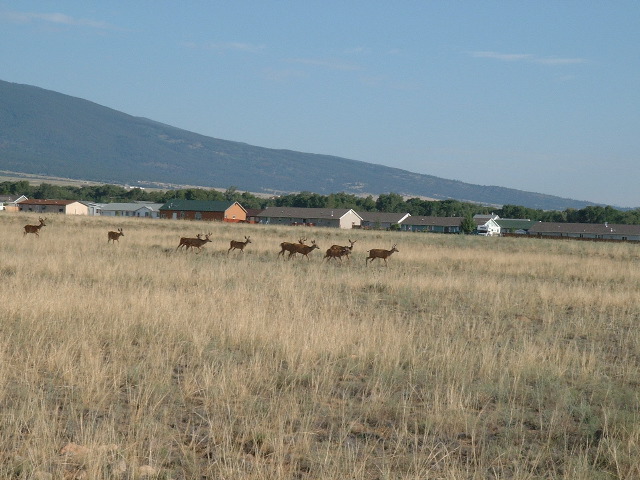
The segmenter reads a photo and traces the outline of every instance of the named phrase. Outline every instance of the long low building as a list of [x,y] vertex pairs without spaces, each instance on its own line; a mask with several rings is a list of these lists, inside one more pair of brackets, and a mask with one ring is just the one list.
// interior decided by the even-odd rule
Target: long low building
[[59,200],[37,199],[28,199],[21,201],[17,204],[20,211],[27,212],[33,212],[43,214],[49,214],[84,215],[88,215],[89,209],[86,205],[78,201],[72,200]]
[[348,229],[361,226],[362,217],[352,209],[310,208],[286,207],[267,207],[256,216],[260,224],[291,225],[298,225],[328,227]]
[[140,217],[151,218],[159,218],[159,209],[165,204],[142,202],[143,203],[134,202],[130,203],[116,203],[100,204],[100,214],[104,216]]
[[640,225],[611,224],[607,223],[601,224],[567,223],[545,222],[537,222],[532,225],[528,232],[529,236],[570,238],[598,240],[640,241]]
[[206,201],[192,200],[174,199],[167,202],[159,208],[160,218],[173,219],[220,221],[236,223],[246,221],[246,209],[236,201]]
[[447,217],[425,216],[409,216],[408,218],[404,219],[400,225],[402,231],[424,232],[445,233],[461,233],[461,226],[463,219],[462,217]]

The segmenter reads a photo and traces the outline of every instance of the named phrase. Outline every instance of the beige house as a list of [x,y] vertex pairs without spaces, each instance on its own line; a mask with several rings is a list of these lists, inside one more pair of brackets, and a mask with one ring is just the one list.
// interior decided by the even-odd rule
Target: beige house
[[360,226],[362,221],[362,217],[352,209],[310,208],[288,207],[267,207],[260,213],[256,217],[260,223],[264,224],[287,225],[297,225],[327,227],[349,229]]
[[19,210],[22,212],[32,212],[42,214],[51,214],[53,213],[69,215],[88,215],[89,211],[89,207],[81,202],[73,200],[60,200],[38,199],[28,199],[18,203]]

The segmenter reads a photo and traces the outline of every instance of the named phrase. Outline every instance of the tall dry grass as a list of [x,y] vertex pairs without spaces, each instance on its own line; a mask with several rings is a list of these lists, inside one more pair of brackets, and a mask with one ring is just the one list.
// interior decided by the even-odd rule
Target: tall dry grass
[[[51,216],[39,236],[23,236],[22,226],[37,218],[22,214],[0,215],[0,406],[0,478],[342,479],[640,478],[639,382],[640,253],[637,245],[298,228],[109,218]],[[278,259],[280,241],[296,241],[302,232],[322,247],[307,259]],[[348,245],[347,238],[357,239],[351,261],[321,262],[325,249],[335,243]],[[180,237],[210,232],[213,240],[200,253],[175,251]],[[397,242],[399,251],[382,263],[365,266],[366,249],[389,248]],[[227,252],[230,239],[241,240],[246,234],[253,239],[244,252]],[[125,235],[115,244],[107,244],[107,231],[122,227]]]

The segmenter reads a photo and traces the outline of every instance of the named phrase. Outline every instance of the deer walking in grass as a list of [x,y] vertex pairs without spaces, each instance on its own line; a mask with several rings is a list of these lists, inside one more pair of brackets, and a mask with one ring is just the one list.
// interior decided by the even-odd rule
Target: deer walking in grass
[[372,263],[376,259],[380,259],[384,260],[385,266],[387,266],[387,259],[393,252],[398,252],[397,247],[396,249],[397,244],[394,244],[390,250],[378,249],[373,249],[368,251],[369,255],[365,261],[366,266],[370,259]]
[[315,249],[319,249],[319,247],[313,239],[310,246],[302,243],[294,244],[294,251],[289,252],[289,260],[293,254],[300,253],[309,260],[308,254]]
[[197,234],[196,238],[182,237],[178,246],[176,249],[177,250],[182,247],[185,247],[185,251],[191,248],[197,248],[199,253],[200,252],[204,244],[211,241],[209,237],[213,234],[208,232],[203,239],[201,234]]
[[44,226],[46,226],[45,219],[41,218],[39,218],[39,225],[25,225],[24,227],[24,231],[23,236],[29,233],[32,233],[39,237],[39,230]]
[[239,249],[241,253],[244,253],[244,248],[248,245],[246,244],[252,243],[249,236],[245,236],[245,242],[232,240],[230,243],[230,248],[229,248],[227,253],[229,254],[230,251],[235,249]]
[[353,249],[353,247],[356,241],[352,241],[349,239],[350,246],[332,245],[326,252],[325,256],[323,260],[327,259],[327,263],[330,259],[334,258],[338,259],[339,258],[342,262],[342,257],[346,256],[349,261],[350,259],[350,255]]
[[298,242],[298,244],[287,242],[282,242],[280,245],[281,250],[278,254],[278,258],[281,255],[284,257],[285,252],[289,252],[289,257],[291,257],[291,255],[296,253],[295,250],[295,246],[299,244],[304,244],[305,240],[307,239],[301,237]]
[[119,238],[124,235],[122,228],[119,228],[118,231],[109,231],[108,234],[108,243],[112,241],[115,245],[115,241],[119,242]]

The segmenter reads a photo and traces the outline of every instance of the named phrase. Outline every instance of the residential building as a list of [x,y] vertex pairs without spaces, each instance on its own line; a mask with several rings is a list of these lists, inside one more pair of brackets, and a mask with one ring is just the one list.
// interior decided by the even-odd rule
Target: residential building
[[133,202],[131,203],[115,203],[101,204],[100,215],[109,216],[137,217],[154,218],[159,218],[160,214],[160,209],[164,204],[159,203],[139,202]]
[[536,222],[529,230],[529,235],[533,236],[554,238],[569,238],[593,240],[639,241],[640,241],[640,225],[608,224],[610,223],[598,224],[568,223],[544,222]]
[[526,235],[531,227],[538,222],[528,219],[503,219],[501,218],[496,220],[496,222],[500,227],[500,234],[503,235],[509,234]]
[[461,233],[461,226],[463,219],[462,217],[445,217],[423,216],[408,216],[400,225],[403,231],[423,232],[444,233]]
[[497,221],[500,217],[494,214],[486,215],[477,214],[473,216],[473,220],[476,225],[476,231],[478,235],[489,236],[495,236],[500,235],[501,228]]
[[41,214],[49,214],[56,213],[70,215],[88,215],[89,208],[81,202],[73,200],[60,200],[38,199],[27,199],[19,202],[18,205],[20,211],[29,212],[33,212]]
[[24,200],[29,199],[24,195],[0,195],[0,210],[17,212],[19,209],[18,203]]
[[220,221],[236,223],[246,221],[246,210],[238,202],[230,201],[206,201],[192,200],[172,199],[159,208],[160,218],[216,221]]
[[362,219],[361,226],[364,229],[378,229],[387,230],[394,226],[399,228],[401,223],[411,215],[408,213],[368,212],[359,211],[358,213]]
[[347,229],[361,226],[362,217],[352,209],[341,208],[312,208],[290,207],[267,207],[261,213],[257,215],[259,222],[264,224],[287,225],[297,225],[327,227]]

